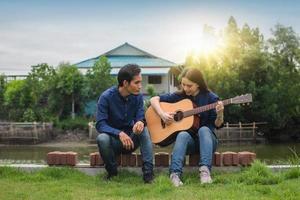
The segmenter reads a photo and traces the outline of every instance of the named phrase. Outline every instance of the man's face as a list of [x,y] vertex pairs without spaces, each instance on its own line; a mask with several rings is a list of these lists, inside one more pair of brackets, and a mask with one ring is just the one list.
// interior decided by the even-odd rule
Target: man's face
[[142,77],[139,73],[139,75],[134,76],[132,81],[128,84],[127,80],[126,83],[125,88],[127,89],[128,93],[132,94],[137,95],[139,94],[142,87]]

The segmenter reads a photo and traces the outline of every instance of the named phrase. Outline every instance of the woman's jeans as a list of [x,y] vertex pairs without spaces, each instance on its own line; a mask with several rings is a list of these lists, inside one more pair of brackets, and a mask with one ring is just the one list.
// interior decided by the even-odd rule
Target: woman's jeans
[[199,166],[207,166],[210,170],[211,168],[213,155],[216,149],[218,143],[215,134],[208,127],[204,126],[199,129],[197,134],[199,139],[194,139],[191,135],[191,134],[185,131],[183,131],[179,132],[176,138],[175,144],[173,148],[171,164],[170,169],[170,173],[176,173],[180,175],[182,174],[183,164],[185,159],[185,155],[194,154],[194,153],[198,153],[200,148],[200,153]]
[[118,136],[114,136],[106,133],[100,133],[96,138],[100,154],[105,164],[105,168],[109,174],[113,174],[117,173],[117,167],[116,156],[122,153],[124,154],[133,152],[140,146],[141,153],[143,162],[143,173],[152,173],[153,169],[153,149],[151,140],[147,128],[144,128],[143,133],[137,134],[132,133],[128,136],[130,136],[134,144],[134,149],[130,150],[126,150],[123,146]]

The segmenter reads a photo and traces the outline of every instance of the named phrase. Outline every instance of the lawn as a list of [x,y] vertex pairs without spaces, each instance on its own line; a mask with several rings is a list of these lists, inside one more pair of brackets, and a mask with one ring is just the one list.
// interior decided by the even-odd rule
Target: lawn
[[288,171],[275,173],[269,170],[263,163],[256,162],[250,167],[245,169],[241,172],[229,173],[213,173],[214,183],[210,185],[201,185],[197,173],[185,173],[183,178],[184,186],[177,188],[172,186],[166,173],[157,173],[153,184],[144,184],[141,177],[137,174],[122,170],[118,176],[109,181],[104,181],[105,174],[102,173],[97,176],[89,176],[71,168],[47,168],[37,172],[30,173],[19,171],[13,168],[5,167],[0,167],[0,199],[6,200],[27,199],[44,199],[108,199],[240,199],[300,199],[300,193],[299,189],[300,183],[300,168],[295,168]]

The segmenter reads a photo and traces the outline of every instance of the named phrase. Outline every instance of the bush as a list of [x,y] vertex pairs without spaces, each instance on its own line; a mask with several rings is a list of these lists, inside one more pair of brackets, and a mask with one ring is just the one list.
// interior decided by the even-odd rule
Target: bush
[[243,172],[238,178],[238,182],[244,183],[250,185],[254,184],[265,185],[277,184],[281,182],[282,181],[282,177],[280,175],[276,174],[273,173],[271,169],[270,169],[263,163],[257,160],[252,164],[252,166]]
[[54,124],[54,126],[60,129],[65,130],[73,130],[77,129],[86,131],[87,129],[88,131],[88,124],[90,120],[86,118],[80,117],[76,117],[75,119],[69,118],[62,120],[59,121]]

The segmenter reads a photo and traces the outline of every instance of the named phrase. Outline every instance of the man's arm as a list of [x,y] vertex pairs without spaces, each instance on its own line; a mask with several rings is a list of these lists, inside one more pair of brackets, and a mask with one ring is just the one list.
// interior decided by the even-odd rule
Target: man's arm
[[144,103],[143,98],[141,95],[140,98],[138,100],[138,107],[135,119],[135,123],[133,127],[133,131],[135,134],[139,134],[144,130],[145,124],[144,107]]
[[118,134],[122,131],[121,130],[111,127],[108,123],[108,118],[109,114],[108,109],[109,111],[109,102],[108,98],[104,95],[101,95],[99,99],[97,104],[96,123],[96,128],[99,133],[105,132],[106,133],[113,135],[120,135]]

